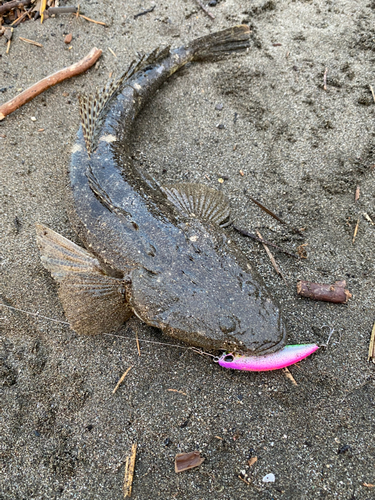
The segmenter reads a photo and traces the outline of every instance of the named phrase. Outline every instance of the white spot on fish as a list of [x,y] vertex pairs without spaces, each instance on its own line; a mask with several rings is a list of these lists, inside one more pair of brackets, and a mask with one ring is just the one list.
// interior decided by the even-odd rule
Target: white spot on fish
[[136,90],[140,90],[142,89],[141,85],[137,84],[136,82],[133,86],[134,89]]
[[198,236],[194,235],[190,237],[189,240],[193,242],[196,242],[198,240]]
[[117,141],[117,137],[111,134],[110,134],[100,137],[99,141],[103,141],[109,143],[111,143]]
[[82,151],[82,146],[79,144],[75,144],[72,149],[71,151],[74,155],[74,153]]
[[164,71],[165,68],[164,65],[160,65],[157,69],[156,71],[159,75],[160,74]]

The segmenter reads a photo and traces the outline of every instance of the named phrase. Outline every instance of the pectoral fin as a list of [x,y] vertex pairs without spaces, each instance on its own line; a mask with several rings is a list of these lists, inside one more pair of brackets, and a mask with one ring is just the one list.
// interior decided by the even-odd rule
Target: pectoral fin
[[37,240],[41,255],[41,259],[44,266],[49,271],[59,284],[59,297],[61,301],[67,318],[73,330],[80,334],[96,334],[117,330],[133,313],[126,301],[123,280],[106,275],[97,259],[84,249],[50,229],[40,224],[36,224]]
[[191,183],[180,183],[175,185],[164,186],[161,188],[168,199],[170,201],[187,216],[194,217],[212,222],[224,227],[231,223],[230,214],[230,209],[229,204],[224,195],[220,192],[204,185]]

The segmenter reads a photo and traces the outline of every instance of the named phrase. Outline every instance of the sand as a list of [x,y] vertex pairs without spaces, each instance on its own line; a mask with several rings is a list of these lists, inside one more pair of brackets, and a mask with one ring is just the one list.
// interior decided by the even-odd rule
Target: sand
[[[375,86],[375,3],[370,0],[304,1],[222,1],[209,8],[216,18],[212,20],[191,0],[176,2],[94,2],[80,1],[84,15],[108,23],[106,28],[69,15],[20,25],[7,56],[4,38],[0,39],[1,103],[49,74],[82,58],[95,46],[104,50],[98,65],[81,76],[50,89],[0,123],[0,303],[40,315],[40,318],[0,306],[0,499],[121,499],[125,461],[133,443],[138,443],[132,499],[156,499],[346,499],[367,500],[374,496],[374,365],[366,360],[375,315],[374,268],[374,226],[363,214],[375,220],[375,104],[369,85]],[[264,237],[293,252],[304,243],[308,258],[299,260],[274,252],[288,285],[275,272],[262,246],[227,228],[227,233],[243,250],[282,305],[288,329],[288,343],[324,342],[333,327],[331,344],[289,370],[298,385],[294,385],[284,372],[252,373],[228,371],[133,318],[115,336],[79,337],[65,322],[54,281],[41,264],[35,240],[34,222],[41,222],[78,243],[67,215],[69,157],[79,125],[77,95],[104,84],[110,72],[123,69],[137,52],[149,51],[159,45],[178,46],[196,37],[242,22],[249,23],[253,32],[249,53],[218,62],[190,65],[163,86],[137,122],[133,140],[134,159],[160,182],[195,181],[222,190],[230,200],[236,224],[250,232],[260,231]],[[294,287],[299,278],[328,284],[343,278],[354,297],[344,306],[298,298]],[[174,471],[174,455],[199,449],[205,460],[200,467],[177,475]],[[255,206],[247,195],[258,199],[289,223],[283,226]],[[130,365],[132,369],[114,395],[116,383]],[[42,43],[42,48],[23,43],[20,36]],[[134,19],[134,15],[154,5],[154,11]],[[263,483],[264,476],[273,473],[276,482]],[[63,42],[67,33],[74,35],[70,46]],[[256,456],[259,460],[249,468],[247,459]],[[291,227],[303,228],[302,236],[292,232]],[[356,186],[360,187],[360,199],[355,203]],[[353,233],[358,220],[360,225],[353,244]],[[134,339],[140,338],[141,357]]]

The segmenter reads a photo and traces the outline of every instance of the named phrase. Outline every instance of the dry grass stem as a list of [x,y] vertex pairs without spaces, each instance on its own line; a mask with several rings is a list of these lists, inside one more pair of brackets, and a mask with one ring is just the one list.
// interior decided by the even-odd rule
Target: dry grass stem
[[85,16],[81,14],[78,14],[78,16],[90,22],[101,25],[106,26],[107,26],[106,23],[99,21],[94,20]]
[[132,366],[131,366],[127,368],[127,369],[124,373],[119,380],[117,384],[113,390],[113,393],[114,395],[121,384],[122,383],[129,372],[131,370]]
[[138,353],[139,356],[141,356],[140,343],[139,345],[138,333],[136,333],[136,341]]
[[375,322],[372,329],[372,330],[369,347],[368,357],[368,361],[371,361],[371,359],[374,364],[375,362]]
[[126,458],[125,469],[124,481],[123,488],[124,498],[131,497],[133,479],[135,467],[136,454],[137,446],[137,442],[132,445],[131,455]]
[[286,377],[294,384],[292,385],[298,386],[298,385],[296,381],[289,370],[285,367],[283,370],[283,373],[284,371]]
[[[276,261],[273,255],[266,244],[262,242],[264,248],[275,270],[280,276],[282,278],[286,285],[288,285]],[[259,231],[257,230],[256,229],[256,233],[259,238],[263,240],[263,238]]]
[[353,236],[352,243],[354,244],[356,237],[358,232],[359,224],[360,219],[358,219],[355,227]]
[[43,45],[35,41],[21,37],[19,37],[20,40],[25,42],[39,47],[43,47]]

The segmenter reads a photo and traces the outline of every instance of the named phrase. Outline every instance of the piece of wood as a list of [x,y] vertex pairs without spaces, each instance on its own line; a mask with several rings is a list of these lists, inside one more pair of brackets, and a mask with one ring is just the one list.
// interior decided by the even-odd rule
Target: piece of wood
[[375,362],[375,323],[374,323],[371,335],[369,347],[368,357],[368,361],[371,361],[371,359],[374,364]]
[[96,63],[103,51],[94,47],[84,58],[70,66],[60,70],[53,74],[41,80],[30,87],[9,101],[0,106],[0,121],[13,112],[49,88],[65,80],[84,72]]
[[175,458],[175,472],[177,473],[197,467],[201,465],[204,460],[201,456],[199,451],[193,451],[193,452],[177,454]]
[[346,283],[345,279],[342,281],[337,281],[333,284],[322,284],[314,283],[307,281],[299,281],[297,284],[297,294],[303,297],[310,298],[314,300],[331,302],[334,303],[347,303],[352,296],[348,289],[345,289]]
[[[262,243],[264,248],[271,262],[271,263],[275,270],[277,274],[281,275],[280,276],[283,280],[286,285],[288,285],[283,274],[282,273],[273,255],[266,244],[263,241]],[[258,230],[256,232],[258,237],[263,240],[262,236]]]
[[4,13],[8,12],[13,9],[17,7],[29,5],[30,4],[32,0],[15,0],[6,3],[0,6],[0,15]]
[[85,16],[81,14],[78,14],[78,16],[90,22],[101,25],[106,26],[107,26],[105,22],[99,21],[94,20]]
[[21,37],[19,37],[20,40],[25,42],[39,47],[43,47],[43,45],[38,42],[28,39]]
[[134,475],[136,455],[137,443],[133,443],[131,453],[126,459],[124,481],[123,488],[124,498],[131,497],[133,479]]

